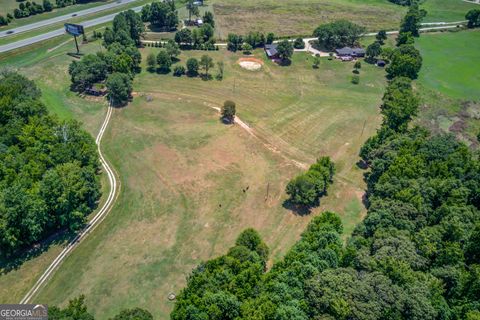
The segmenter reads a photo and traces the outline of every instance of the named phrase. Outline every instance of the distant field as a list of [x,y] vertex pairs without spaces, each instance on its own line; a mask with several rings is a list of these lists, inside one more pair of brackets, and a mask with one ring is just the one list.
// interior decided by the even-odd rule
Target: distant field
[[422,54],[424,61],[417,85],[421,94],[424,106],[421,110],[421,115],[419,119],[425,125],[436,131],[451,132],[455,133],[459,139],[463,140],[469,145],[478,145],[476,136],[480,131],[480,84],[479,54],[480,50],[480,30],[475,31],[449,32],[422,35],[416,43]]
[[417,41],[417,45],[421,52],[424,60],[424,63],[420,74],[419,81],[427,87],[440,91],[440,92],[453,98],[476,100],[480,100],[480,63],[479,59],[480,45],[480,31],[466,31],[464,32],[448,32],[422,35]]
[[425,0],[421,5],[423,9],[427,10],[428,13],[423,22],[445,22],[460,21],[465,20],[465,16],[467,12],[471,9],[480,8],[480,5],[476,4],[468,3],[464,1],[460,0]]
[[[165,298],[169,292],[177,292],[185,283],[185,278],[193,266],[226,250],[241,230],[248,227],[258,228],[272,250],[272,260],[278,259],[297,239],[312,216],[326,209],[338,211],[343,218],[349,233],[365,212],[361,199],[364,188],[361,171],[355,165],[359,148],[379,124],[378,105],[385,85],[383,71],[364,64],[361,73],[361,85],[355,86],[349,82],[353,64],[323,59],[318,70],[311,69],[312,58],[305,54],[296,54],[291,67],[280,67],[267,61],[262,72],[251,72],[241,69],[236,63],[240,55],[222,51],[208,53],[225,64],[225,77],[223,81],[180,78],[143,72],[136,78],[134,103],[116,111],[105,139],[104,150],[121,177],[121,193],[111,214],[80,247],[75,250],[35,300],[59,305],[81,293],[86,294],[88,304],[99,318],[106,319],[122,308],[138,305],[150,309],[158,319],[167,319],[172,306]],[[302,170],[295,166],[293,160],[308,164],[321,155],[331,155],[338,165],[338,172],[328,196],[323,199],[321,207],[308,216],[299,216],[282,207],[285,183]],[[103,117],[103,103],[87,102],[84,107],[77,108],[78,98],[68,92],[67,58],[63,53],[45,58],[35,65],[23,65],[22,72],[50,79],[42,87],[47,94],[45,99],[55,105],[54,110],[64,105],[70,114],[83,121],[92,133]],[[252,127],[257,137],[252,136],[239,126],[227,126],[219,122],[217,113],[211,106],[219,107],[226,98],[237,102],[239,116]],[[11,280],[28,274],[31,280],[16,284],[16,296],[21,296],[41,268],[33,268],[35,261],[40,261],[43,255],[16,271],[0,277],[0,287],[12,285]],[[6,291],[0,295],[0,302],[17,302]],[[188,52],[181,55],[182,65],[189,56],[200,56],[204,52]],[[263,60],[263,51],[255,53]],[[143,49],[144,54],[156,49]]]
[[330,22],[339,19],[346,19],[364,26],[371,31],[377,31],[381,29],[396,29],[406,9],[391,3],[386,0],[273,0],[246,0],[242,1],[232,0],[212,0],[214,10],[218,27],[218,32],[221,38],[226,38],[229,32],[244,34],[252,30],[256,30],[264,32],[273,32],[279,35],[310,35],[319,24]]
[[13,10],[16,8],[18,8],[19,2],[18,2],[15,0],[0,0],[0,13],[1,15],[5,15],[8,13],[12,13],[13,15]]

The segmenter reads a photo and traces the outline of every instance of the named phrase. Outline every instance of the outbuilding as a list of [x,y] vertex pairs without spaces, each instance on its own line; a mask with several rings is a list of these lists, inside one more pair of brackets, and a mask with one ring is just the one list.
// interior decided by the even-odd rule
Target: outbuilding
[[265,47],[265,51],[268,58],[273,59],[278,59],[278,55],[277,44],[271,43],[273,44],[266,44]]
[[384,67],[386,66],[386,62],[383,60],[378,60],[376,64],[378,67]]
[[85,92],[87,94],[95,96],[102,96],[106,94],[106,88],[102,87],[98,87],[94,85],[86,89]]
[[336,49],[335,51],[337,55],[338,56],[343,57],[341,56],[360,57],[364,57],[365,55],[365,49],[361,48],[356,48],[346,47],[342,47],[344,48]]

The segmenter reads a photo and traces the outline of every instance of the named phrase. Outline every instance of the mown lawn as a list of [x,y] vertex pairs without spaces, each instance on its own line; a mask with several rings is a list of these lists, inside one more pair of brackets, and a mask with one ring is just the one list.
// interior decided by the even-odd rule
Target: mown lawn
[[423,9],[427,10],[427,15],[424,20],[424,22],[449,22],[460,21],[465,20],[465,16],[467,12],[471,9],[480,8],[480,5],[476,4],[469,3],[461,0],[426,0],[420,5]]
[[422,35],[417,41],[417,46],[421,52],[423,59],[423,66],[419,78],[419,82],[430,88],[434,89],[453,98],[472,100],[480,100],[480,70],[478,61],[480,49],[480,31],[474,29],[473,31],[457,32],[448,32]]
[[377,31],[381,29],[393,29],[397,28],[406,9],[391,3],[386,0],[304,0],[264,0],[260,1],[250,0],[239,1],[233,0],[212,0],[219,36],[224,39],[230,32],[245,34],[250,31],[273,32],[279,35],[311,35],[313,31],[318,25],[340,19],[346,19],[364,26],[370,31]]
[[477,146],[478,142],[476,137],[480,130],[480,78],[478,59],[480,48],[480,30],[475,30],[458,32],[450,32],[422,35],[416,43],[423,56],[423,66],[417,83],[418,91],[421,95],[423,105],[421,109],[419,120],[426,126],[437,132],[451,132],[468,145]]

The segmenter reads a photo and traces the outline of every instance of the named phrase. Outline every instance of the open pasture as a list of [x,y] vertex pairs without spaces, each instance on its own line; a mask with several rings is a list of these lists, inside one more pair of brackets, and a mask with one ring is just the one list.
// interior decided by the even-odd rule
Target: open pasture
[[465,16],[468,11],[476,8],[480,8],[480,5],[466,2],[461,0],[425,0],[420,6],[427,11],[427,15],[424,20],[424,22],[452,22],[461,21],[465,20]]
[[[86,294],[89,305],[100,318],[107,318],[122,308],[137,305],[151,310],[157,318],[166,319],[173,305],[166,299],[169,292],[177,292],[185,283],[185,278],[195,265],[225,251],[244,228],[253,227],[259,230],[272,250],[271,261],[278,259],[297,239],[312,216],[324,210],[335,210],[344,217],[347,234],[362,217],[364,209],[361,203],[364,188],[361,171],[355,166],[359,147],[379,124],[378,105],[384,85],[383,71],[367,64],[362,70],[361,84],[357,86],[350,83],[352,64],[324,59],[317,70],[311,68],[312,58],[305,54],[296,54],[290,67],[281,67],[263,58],[263,51],[256,51],[256,57],[265,61],[261,71],[248,71],[236,64],[242,55],[221,51],[208,53],[216,60],[225,62],[225,77],[223,81],[204,81],[199,78],[176,77],[143,71],[135,80],[133,103],[115,111],[111,126],[106,135],[104,147],[122,182],[121,193],[111,215],[99,227],[68,259],[39,295],[38,299],[54,304],[62,304],[80,293]],[[321,206],[309,215],[300,215],[283,206],[285,184],[303,169],[298,166],[310,164],[319,155],[331,155],[337,164],[338,172],[328,196],[321,200]],[[252,130],[247,130],[238,125],[229,126],[220,122],[217,109],[227,98],[237,102],[238,115]],[[179,56],[183,65],[188,57],[199,57],[206,52],[186,52]],[[143,54],[159,50],[145,47]]]
[[250,0],[242,1],[230,0],[212,0],[219,38],[226,38],[229,33],[245,34],[250,31],[273,32],[280,36],[311,35],[313,31],[318,25],[340,19],[346,19],[364,26],[370,31],[374,32],[383,29],[393,30],[397,27],[406,9],[391,3],[386,0],[353,0],[349,1],[341,0],[267,0],[260,1]]
[[[378,107],[385,84],[383,70],[363,63],[360,85],[351,84],[353,64],[322,59],[318,69],[312,69],[313,58],[305,53],[295,53],[291,67],[281,67],[265,59],[262,49],[255,51],[255,57],[264,63],[259,71],[244,70],[237,62],[244,55],[221,50],[213,52],[183,51],[178,64],[184,64],[188,58],[208,54],[225,64],[225,76],[223,81],[165,75],[144,71],[135,78],[133,103],[116,110],[103,142],[105,153],[121,179],[121,190],[116,204],[109,216],[67,259],[34,300],[54,304],[63,304],[82,293],[87,295],[87,303],[98,318],[109,318],[121,308],[139,306],[149,309],[159,319],[167,319],[172,305],[167,299],[168,292],[178,292],[192,268],[200,262],[224,252],[244,228],[251,227],[258,229],[271,249],[271,262],[280,258],[299,237],[312,216],[324,210],[334,210],[343,217],[347,235],[362,218],[365,210],[361,202],[364,188],[361,170],[356,167],[358,150],[368,136],[372,135],[379,123]],[[73,44],[69,42],[57,48],[55,43],[34,50],[5,57],[4,61],[36,80],[51,111],[62,117],[76,117],[94,136],[103,119],[106,104],[101,99],[80,97],[69,91],[68,63],[73,59],[66,55]],[[284,206],[286,183],[321,155],[330,155],[337,164],[337,173],[328,195],[321,200],[321,206],[308,215],[301,215]],[[10,289],[0,291],[0,302],[18,302],[58,250],[60,246],[53,246],[50,250],[0,277],[0,287]],[[228,126],[220,122],[217,109],[227,98],[236,101],[238,115],[251,129],[246,129],[238,125]],[[100,41],[82,46],[83,52],[94,52],[100,48]],[[141,50],[144,57],[151,51],[158,52],[157,48],[146,48]]]

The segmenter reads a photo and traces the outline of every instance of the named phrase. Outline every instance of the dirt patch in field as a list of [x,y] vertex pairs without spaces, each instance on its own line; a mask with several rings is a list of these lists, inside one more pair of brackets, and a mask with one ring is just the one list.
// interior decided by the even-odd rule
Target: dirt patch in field
[[263,65],[263,61],[259,59],[251,57],[247,58],[240,58],[237,63],[243,68],[250,71],[257,71],[261,69]]

